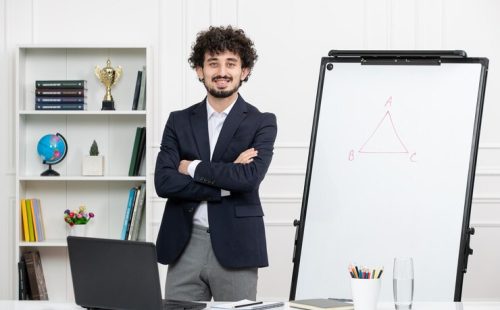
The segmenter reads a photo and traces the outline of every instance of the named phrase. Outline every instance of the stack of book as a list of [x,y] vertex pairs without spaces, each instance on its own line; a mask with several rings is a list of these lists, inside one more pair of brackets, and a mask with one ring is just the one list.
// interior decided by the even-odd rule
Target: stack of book
[[35,101],[35,110],[86,110],[87,106],[86,101],[86,94],[87,88],[86,80],[36,80]]
[[28,251],[23,253],[21,259],[18,263],[19,283],[19,300],[48,300],[48,295],[40,255],[38,251]]
[[139,187],[134,187],[129,190],[129,198],[126,206],[121,237],[122,240],[139,240],[140,231],[143,224],[143,211],[145,206],[146,188],[146,184],[144,183]]
[[43,220],[41,204],[39,199],[21,199],[21,212],[23,232],[23,240],[27,242],[37,242],[45,240],[45,229]]

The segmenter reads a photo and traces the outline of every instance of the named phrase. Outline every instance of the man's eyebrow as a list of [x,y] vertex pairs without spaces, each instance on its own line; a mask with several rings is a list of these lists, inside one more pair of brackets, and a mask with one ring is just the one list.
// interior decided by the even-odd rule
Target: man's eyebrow
[[[207,62],[212,61],[218,61],[220,60],[216,57],[210,57],[206,60]],[[229,57],[231,58],[227,58],[226,60],[232,62],[238,62],[238,60],[239,59],[235,58]]]

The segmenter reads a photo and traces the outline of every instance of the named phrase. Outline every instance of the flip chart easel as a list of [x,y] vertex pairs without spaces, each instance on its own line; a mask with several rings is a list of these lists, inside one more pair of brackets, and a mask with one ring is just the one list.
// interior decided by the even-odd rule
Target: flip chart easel
[[468,244],[473,230],[469,225],[474,179],[488,64],[487,58],[469,58],[464,51],[332,51],[321,62],[315,110],[300,220],[295,221],[297,228],[290,299],[337,297],[351,297],[348,267],[350,263],[384,268],[380,301],[392,301],[392,259],[397,256],[413,256],[415,272],[414,301],[459,301],[468,257],[472,252]]

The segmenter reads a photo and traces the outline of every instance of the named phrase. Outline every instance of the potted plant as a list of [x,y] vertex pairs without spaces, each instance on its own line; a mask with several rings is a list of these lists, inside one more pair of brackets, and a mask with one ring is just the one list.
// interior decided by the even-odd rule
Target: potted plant
[[98,146],[95,140],[94,140],[90,148],[89,155],[84,156],[82,164],[82,175],[89,176],[100,176],[104,175],[103,170],[104,172],[104,159],[102,155],[99,155],[99,151]]
[[64,221],[68,224],[69,230],[69,235],[76,236],[86,236],[86,231],[87,225],[91,219],[95,217],[95,215],[92,211],[87,213],[85,206],[80,206],[78,210],[71,211],[68,209],[64,211]]

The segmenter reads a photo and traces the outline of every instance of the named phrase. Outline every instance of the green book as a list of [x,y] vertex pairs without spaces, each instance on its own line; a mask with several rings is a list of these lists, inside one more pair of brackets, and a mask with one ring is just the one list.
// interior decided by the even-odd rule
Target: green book
[[306,299],[300,300],[289,301],[289,307],[294,308],[308,310],[349,310],[354,309],[353,304],[332,299]]
[[141,82],[139,96],[138,101],[137,110],[145,110],[146,108],[146,68],[144,65],[143,68],[141,78]]
[[86,89],[87,85],[86,80],[38,80],[35,82],[36,88],[47,88],[45,89],[54,88],[63,88],[82,89]]
[[32,214],[31,207],[31,201],[30,199],[26,199],[25,202],[26,208],[27,218],[29,233],[29,242],[34,242],[35,240],[35,235],[34,231]]
[[143,157],[144,157],[146,140],[146,129],[145,127],[141,127],[141,134],[139,142],[138,150],[135,163],[133,175],[140,175],[140,169]]
[[137,127],[134,142],[131,158],[128,176],[134,176],[135,174],[135,169],[138,155],[139,147],[141,136],[141,131],[142,131],[141,127]]

